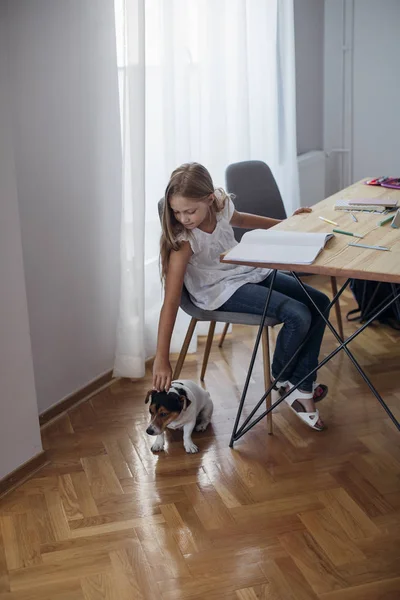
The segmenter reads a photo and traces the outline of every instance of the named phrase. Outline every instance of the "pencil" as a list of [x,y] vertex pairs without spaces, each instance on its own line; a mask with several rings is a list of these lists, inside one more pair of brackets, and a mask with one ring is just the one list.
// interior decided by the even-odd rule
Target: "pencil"
[[393,219],[393,214],[390,214],[390,215],[386,217],[380,221],[379,221],[378,225],[381,226],[382,226],[387,223]]
[[354,243],[350,243],[347,245],[351,246],[377,250],[388,251],[391,249],[386,247],[380,246],[368,245],[364,244]]
[[339,229],[333,229],[333,232],[345,235],[353,236],[355,237],[362,238],[365,236],[358,234]]
[[325,218],[321,216],[319,216],[320,219],[328,223],[333,225],[338,226],[338,223],[335,222],[331,220]]

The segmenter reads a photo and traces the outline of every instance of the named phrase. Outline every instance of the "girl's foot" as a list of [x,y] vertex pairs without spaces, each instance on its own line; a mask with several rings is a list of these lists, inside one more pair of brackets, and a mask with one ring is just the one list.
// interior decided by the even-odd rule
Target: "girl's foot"
[[[319,415],[319,411],[316,408],[314,399],[310,392],[305,392],[301,390],[295,390],[284,399],[290,407],[302,421],[315,430],[321,431],[326,427]],[[282,388],[285,394],[291,387],[289,384]],[[314,395],[318,388],[323,386],[318,386],[314,391]],[[320,390],[320,397],[324,390]],[[324,385],[326,389],[325,394],[326,396],[327,389]]]
[[[319,402],[325,398],[328,392],[328,386],[321,384],[316,384],[315,382],[313,390],[313,397],[314,403]],[[287,385],[283,385],[278,383],[274,389],[277,389],[282,396],[287,390],[288,392],[289,386]]]
[[314,403],[320,402],[321,400],[325,398],[328,392],[328,386],[327,386],[323,384],[318,384],[314,387],[313,396]]

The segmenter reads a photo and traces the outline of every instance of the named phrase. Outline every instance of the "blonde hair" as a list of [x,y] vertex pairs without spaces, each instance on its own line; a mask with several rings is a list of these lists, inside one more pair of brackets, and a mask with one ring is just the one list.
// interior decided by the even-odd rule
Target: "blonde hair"
[[176,219],[173,211],[170,205],[170,201],[173,196],[177,194],[192,200],[205,201],[212,195],[213,201],[208,208],[212,216],[222,211],[225,206],[226,201],[229,197],[223,188],[215,188],[210,174],[206,168],[198,163],[186,163],[175,169],[171,176],[165,192],[164,203],[164,207],[162,217],[162,231],[160,243],[160,256],[161,278],[164,283],[167,273],[171,252],[180,248],[182,243],[179,239],[179,235],[185,230],[184,226]]

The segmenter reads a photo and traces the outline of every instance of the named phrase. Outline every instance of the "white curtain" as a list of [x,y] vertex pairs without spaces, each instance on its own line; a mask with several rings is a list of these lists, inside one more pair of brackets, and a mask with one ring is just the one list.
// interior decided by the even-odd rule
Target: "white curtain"
[[[216,186],[223,185],[225,168],[229,163],[252,159],[263,160],[270,166],[277,180],[288,214],[299,206],[299,195],[296,147],[293,0],[115,0],[116,29],[121,108],[121,125],[123,156],[123,186],[121,301],[114,373],[121,376],[138,377],[144,375],[144,360],[155,352],[158,319],[162,298],[158,267],[158,249],[160,230],[157,206],[173,169],[181,163],[192,161],[201,162],[209,169]],[[171,351],[179,350],[187,325],[187,316],[180,313],[172,342]]]

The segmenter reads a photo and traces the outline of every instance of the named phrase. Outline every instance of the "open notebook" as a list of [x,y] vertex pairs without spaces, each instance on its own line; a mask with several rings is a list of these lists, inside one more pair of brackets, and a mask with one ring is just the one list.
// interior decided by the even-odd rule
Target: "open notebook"
[[270,263],[289,264],[312,264],[329,239],[333,237],[333,233],[317,233],[265,230],[253,230],[244,234],[240,243],[231,250],[224,256],[225,260],[232,260],[240,262]]

